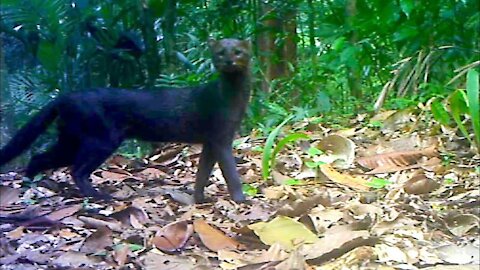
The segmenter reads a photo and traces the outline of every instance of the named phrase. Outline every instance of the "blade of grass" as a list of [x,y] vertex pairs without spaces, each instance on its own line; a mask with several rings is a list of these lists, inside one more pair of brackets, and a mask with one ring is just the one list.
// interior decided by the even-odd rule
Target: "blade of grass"
[[475,69],[470,69],[467,74],[467,88],[466,86],[468,104],[474,131],[477,149],[480,149],[480,116],[479,93],[479,74]]
[[287,122],[291,120],[294,116],[292,115],[286,119],[275,128],[269,135],[265,144],[264,151],[263,149],[262,164],[262,175],[265,180],[269,177],[271,165],[273,144],[281,129]]
[[449,126],[450,124],[451,119],[447,111],[443,105],[439,100],[434,100],[431,104],[431,111],[435,120],[436,120],[440,123],[445,126]]
[[450,107],[452,116],[458,127],[462,133],[467,139],[470,143],[471,144],[473,143],[472,142],[465,126],[462,122],[461,117],[462,114],[468,113],[468,110],[466,102],[466,97],[465,92],[459,89],[458,88],[450,97]]
[[274,167],[275,165],[276,160],[276,156],[285,146],[287,144],[301,139],[306,140],[310,139],[310,138],[307,134],[301,133],[294,133],[288,135],[279,141],[275,147],[273,151],[272,156],[270,163],[270,167]]

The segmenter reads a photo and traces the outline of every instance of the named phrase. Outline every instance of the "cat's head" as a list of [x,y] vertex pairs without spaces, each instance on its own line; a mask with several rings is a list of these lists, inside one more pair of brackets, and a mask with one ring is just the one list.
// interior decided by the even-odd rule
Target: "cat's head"
[[227,38],[229,39],[214,40],[210,39],[208,43],[211,49],[213,58],[213,63],[216,69],[220,72],[230,73],[247,71],[249,67],[251,56],[251,46],[249,40],[242,40]]

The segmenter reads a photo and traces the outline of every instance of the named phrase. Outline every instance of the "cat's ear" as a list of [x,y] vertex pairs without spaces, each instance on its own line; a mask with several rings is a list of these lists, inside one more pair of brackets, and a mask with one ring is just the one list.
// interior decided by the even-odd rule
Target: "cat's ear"
[[218,41],[211,37],[208,39],[208,46],[212,49],[217,45]]

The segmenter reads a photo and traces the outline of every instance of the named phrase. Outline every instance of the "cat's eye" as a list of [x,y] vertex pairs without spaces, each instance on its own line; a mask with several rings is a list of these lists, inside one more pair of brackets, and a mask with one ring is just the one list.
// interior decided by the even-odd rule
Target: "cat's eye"
[[234,53],[236,56],[240,56],[243,52],[244,51],[239,50],[235,50]]
[[217,52],[217,55],[222,56],[226,55],[225,54],[225,50],[221,50]]

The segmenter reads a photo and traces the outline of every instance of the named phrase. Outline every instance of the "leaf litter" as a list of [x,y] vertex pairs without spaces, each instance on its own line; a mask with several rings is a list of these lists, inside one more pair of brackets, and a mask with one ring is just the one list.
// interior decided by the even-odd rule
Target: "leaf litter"
[[478,269],[479,262],[480,184],[480,156],[455,136],[455,132],[442,133],[445,128],[409,111],[385,111],[370,119],[384,125],[370,125],[364,117],[358,117],[346,128],[331,128],[309,118],[291,125],[284,124],[268,142],[275,157],[262,161],[262,150],[267,140],[257,131],[236,140],[235,148],[238,168],[250,195],[248,203],[238,204],[230,201],[225,182],[217,166],[212,173],[212,184],[206,188],[207,195],[213,199],[211,203],[195,205],[191,196],[201,147],[178,144],[165,144],[145,159],[134,160],[118,155],[113,156],[103,167],[92,174],[92,180],[97,187],[112,194],[117,199],[108,203],[99,203],[79,197],[66,168],[47,173],[42,180],[26,185],[20,174],[12,172],[0,176],[0,269],[401,269]]

